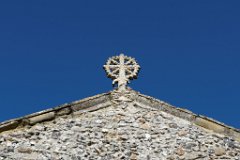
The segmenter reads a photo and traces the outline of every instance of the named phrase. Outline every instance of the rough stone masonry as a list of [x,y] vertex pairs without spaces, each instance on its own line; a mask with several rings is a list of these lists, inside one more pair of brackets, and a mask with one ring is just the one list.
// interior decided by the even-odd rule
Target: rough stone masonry
[[81,110],[65,115],[57,117],[53,120],[18,128],[14,130],[7,131],[0,134],[0,159],[42,160],[55,159],[53,160],[68,159],[73,159],[80,160],[84,159],[99,160],[116,160],[120,159],[143,160],[188,160],[203,159],[201,160],[217,159],[228,160],[226,159],[236,160],[240,160],[240,143],[230,137],[210,131],[198,126],[191,122],[162,111],[158,109],[139,103],[134,102],[115,105],[108,105],[101,109],[85,110]]

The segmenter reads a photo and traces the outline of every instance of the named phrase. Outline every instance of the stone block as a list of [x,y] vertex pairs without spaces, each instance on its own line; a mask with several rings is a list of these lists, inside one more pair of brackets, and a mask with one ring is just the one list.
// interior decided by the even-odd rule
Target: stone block
[[4,124],[0,126],[0,133],[4,131],[11,130],[11,129],[15,129],[18,125],[19,123],[16,121],[11,121],[8,123]]
[[56,113],[58,116],[67,115],[71,113],[71,108],[70,107],[68,108],[64,108],[60,110]]
[[54,119],[55,117],[55,112],[50,112],[43,114],[29,118],[29,124],[33,125],[34,124],[45,121]]
[[229,135],[233,137],[235,139],[239,141],[240,141],[240,132],[234,131],[236,130],[229,129]]
[[225,129],[225,127],[221,125],[207,119],[202,118],[200,117],[196,117],[195,121],[194,122],[195,124],[207,129],[214,131],[218,133],[224,133]]

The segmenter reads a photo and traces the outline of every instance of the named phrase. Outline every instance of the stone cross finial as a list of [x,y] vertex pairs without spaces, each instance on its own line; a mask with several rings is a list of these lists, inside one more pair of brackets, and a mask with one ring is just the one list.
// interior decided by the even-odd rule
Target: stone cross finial
[[120,91],[124,91],[126,88],[127,83],[129,83],[131,79],[136,79],[137,77],[138,72],[140,68],[140,66],[139,66],[134,58],[123,55],[125,54],[121,54],[118,56],[114,56],[108,59],[106,63],[106,65],[104,65],[104,68],[109,78],[113,79],[112,85],[113,83],[113,85],[117,83],[118,84],[118,88]]

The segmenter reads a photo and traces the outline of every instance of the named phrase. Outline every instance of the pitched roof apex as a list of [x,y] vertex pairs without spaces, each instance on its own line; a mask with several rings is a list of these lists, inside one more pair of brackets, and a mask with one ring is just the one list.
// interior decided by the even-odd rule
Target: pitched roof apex
[[[52,108],[35,113],[22,117],[10,120],[0,123],[0,132],[8,131],[19,127],[23,127],[27,125],[33,125],[45,121],[49,121],[54,119],[60,116],[71,114],[81,114],[85,112],[89,112],[93,111],[113,105],[117,104],[116,98],[117,90],[112,90],[112,91],[94,96],[82,99],[82,100],[75,101],[71,103],[66,103],[62,105]],[[210,118],[201,115],[195,114],[188,110],[170,105],[170,104],[152,97],[142,94],[136,91],[132,90],[128,88],[128,98],[137,105],[141,106],[146,105],[160,110],[175,116],[189,121],[195,125],[199,126],[208,130],[228,136],[232,137],[240,142],[240,130],[229,126]],[[131,103],[130,101],[126,103]]]

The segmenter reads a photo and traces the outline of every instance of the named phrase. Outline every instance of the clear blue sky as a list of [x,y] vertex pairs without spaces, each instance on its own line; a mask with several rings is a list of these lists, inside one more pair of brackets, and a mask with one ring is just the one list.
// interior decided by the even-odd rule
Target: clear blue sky
[[43,0],[39,1],[0,1],[0,98],[0,121],[22,116],[76,100],[112,90],[111,80],[106,77],[102,66],[106,61],[108,57],[116,55],[122,52],[137,59],[142,68],[139,74],[139,78],[130,84],[132,88],[143,93],[157,98],[179,107],[188,109],[196,113],[210,117],[240,129],[240,14],[240,1],[207,0],[195,1],[190,0],[180,1],[128,1],[53,1]]

